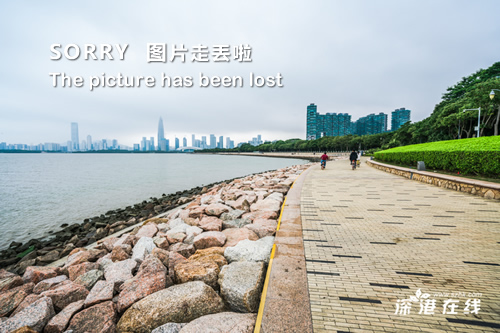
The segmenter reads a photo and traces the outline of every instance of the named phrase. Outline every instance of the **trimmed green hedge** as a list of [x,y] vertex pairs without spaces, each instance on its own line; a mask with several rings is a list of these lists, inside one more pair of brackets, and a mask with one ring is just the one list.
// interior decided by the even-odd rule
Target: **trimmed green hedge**
[[375,157],[377,160],[407,165],[416,166],[418,161],[424,161],[427,169],[432,169],[458,172],[468,174],[474,174],[483,175],[495,178],[500,178],[500,136],[485,137],[444,141],[398,147],[382,151],[376,152]]

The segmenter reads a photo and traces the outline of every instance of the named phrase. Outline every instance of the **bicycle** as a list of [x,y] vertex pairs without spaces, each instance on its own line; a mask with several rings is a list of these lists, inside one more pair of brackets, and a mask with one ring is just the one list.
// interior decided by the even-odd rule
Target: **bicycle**
[[353,160],[351,161],[352,169],[353,170],[357,169],[356,168],[356,160]]

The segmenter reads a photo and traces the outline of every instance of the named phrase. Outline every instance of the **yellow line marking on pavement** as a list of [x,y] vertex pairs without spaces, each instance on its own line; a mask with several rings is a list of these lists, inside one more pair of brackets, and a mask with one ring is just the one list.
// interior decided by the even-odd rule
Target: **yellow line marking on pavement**
[[277,228],[276,230],[278,231],[280,228],[280,227],[282,216],[285,206],[287,198],[288,197],[285,197],[284,202],[283,202],[279,218]]
[[262,325],[262,320],[265,304],[266,297],[267,295],[267,291],[272,265],[273,260],[275,252],[276,244],[273,244],[273,246],[267,271],[262,293],[261,298],[258,314],[255,326],[254,333],[260,333],[261,323]]

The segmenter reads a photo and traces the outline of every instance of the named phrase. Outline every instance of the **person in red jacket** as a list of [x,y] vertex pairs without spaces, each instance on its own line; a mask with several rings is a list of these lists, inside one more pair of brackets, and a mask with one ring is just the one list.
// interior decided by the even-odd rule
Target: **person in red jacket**
[[325,169],[326,165],[326,162],[329,158],[326,152],[324,152],[324,153],[321,157],[321,168],[322,170]]

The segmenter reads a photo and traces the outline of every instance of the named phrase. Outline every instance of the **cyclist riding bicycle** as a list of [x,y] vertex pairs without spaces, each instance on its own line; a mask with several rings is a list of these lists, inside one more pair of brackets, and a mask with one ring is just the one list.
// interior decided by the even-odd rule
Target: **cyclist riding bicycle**
[[350,155],[349,159],[352,166],[352,170],[355,170],[356,166],[356,162],[358,157],[358,155],[354,149],[353,149]]
[[322,170],[325,169],[326,165],[326,162],[329,158],[326,152],[324,152],[324,153],[321,157],[321,168]]

